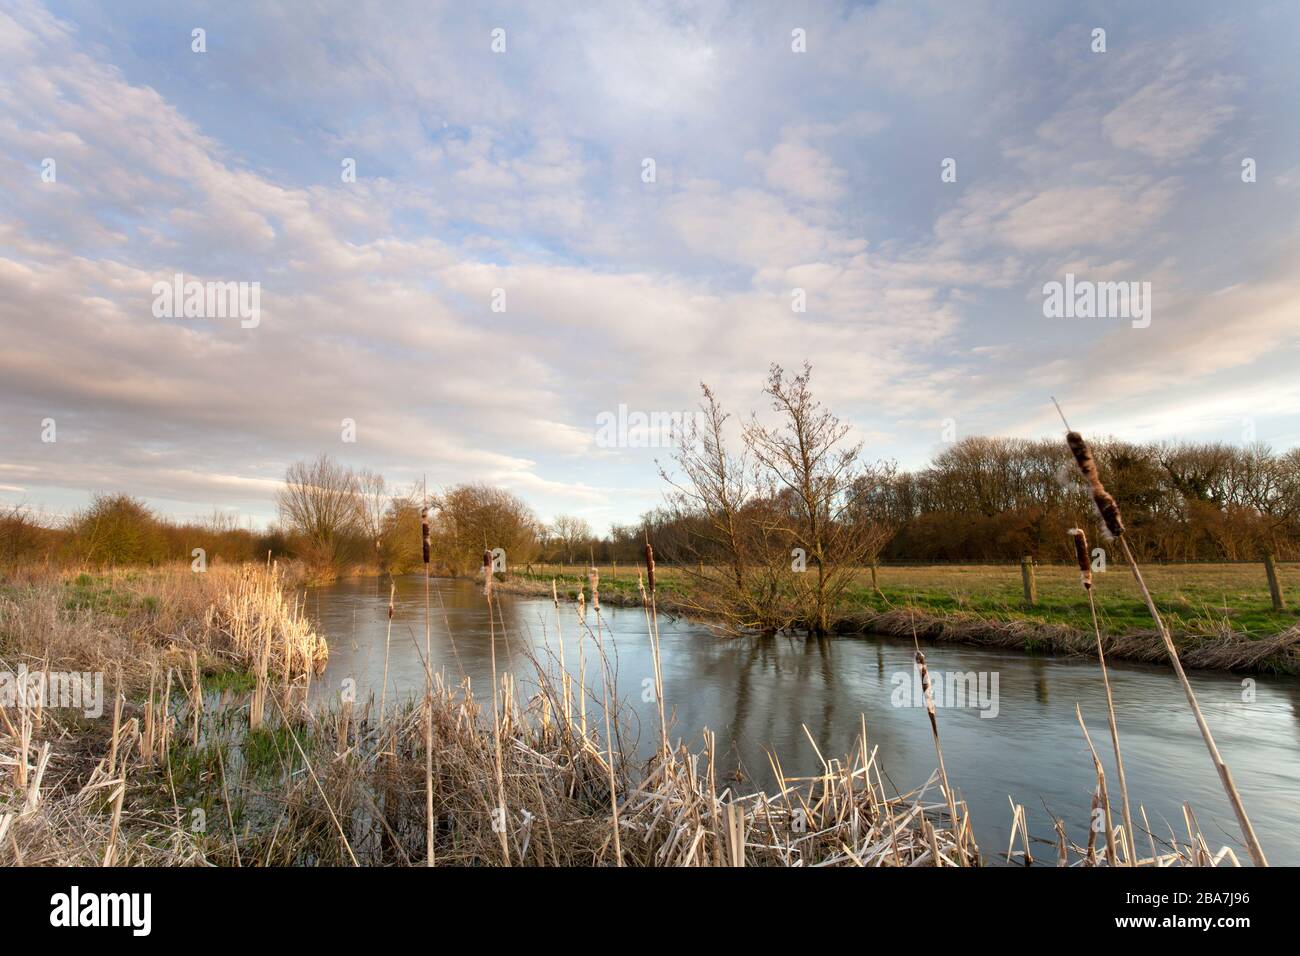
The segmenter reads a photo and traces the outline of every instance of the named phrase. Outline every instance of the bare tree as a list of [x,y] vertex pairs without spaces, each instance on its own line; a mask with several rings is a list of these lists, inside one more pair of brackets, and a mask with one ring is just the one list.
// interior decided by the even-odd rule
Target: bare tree
[[422,484],[414,483],[404,492],[395,493],[391,498],[382,522],[380,537],[381,544],[380,557],[382,567],[392,574],[408,573],[421,567],[423,559],[421,528],[421,511],[427,499]]
[[509,563],[521,566],[531,561],[536,551],[539,522],[529,507],[519,498],[506,490],[482,484],[461,484],[435,497],[434,549],[441,563],[452,573],[463,575],[482,565],[483,550],[504,549]]
[[553,543],[557,545],[565,556],[566,563],[573,563],[575,551],[581,558],[583,552],[590,544],[594,537],[590,525],[584,518],[568,515],[558,515],[551,524],[550,531]]
[[792,616],[784,598],[782,582],[790,570],[789,535],[775,506],[772,482],[754,467],[745,448],[736,457],[728,451],[724,433],[729,416],[707,384],[702,383],[701,416],[691,425],[672,458],[680,475],[671,475],[661,466],[661,475],[671,486],[668,519],[686,533],[656,540],[658,551],[678,563],[695,584],[686,600],[699,612],[723,617],[735,627],[777,630],[788,625]]
[[787,378],[781,366],[772,364],[764,391],[779,417],[779,425],[765,427],[755,416],[745,426],[745,438],[750,452],[782,491],[781,500],[787,504],[791,530],[796,546],[805,549],[809,565],[806,574],[794,577],[794,587],[802,608],[801,617],[815,634],[829,631],[830,610],[866,556],[870,545],[858,535],[848,516],[855,501],[854,486],[863,469],[859,462],[862,443],[845,443],[851,428],[813,398],[810,388],[811,366],[805,362],[802,372]]
[[384,475],[365,469],[356,472],[358,518],[362,532],[373,547],[376,558],[382,559],[385,519],[392,503],[392,496],[389,494]]
[[348,468],[323,454],[311,462],[296,462],[287,469],[284,483],[277,495],[277,503],[282,522],[292,532],[300,538],[304,555],[311,564],[319,568],[339,569],[353,556],[353,549],[360,530],[357,506],[358,488],[356,475]]

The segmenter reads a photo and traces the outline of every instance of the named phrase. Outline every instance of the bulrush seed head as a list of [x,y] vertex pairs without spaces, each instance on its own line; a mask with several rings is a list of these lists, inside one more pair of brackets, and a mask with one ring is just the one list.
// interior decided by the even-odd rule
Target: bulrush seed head
[[1093,585],[1091,566],[1086,535],[1082,528],[1073,528],[1068,532],[1072,537],[1082,585],[1085,590],[1090,590]]
[[1084,478],[1088,482],[1096,509],[1103,524],[1104,535],[1108,538],[1117,538],[1123,535],[1125,529],[1117,502],[1106,490],[1099,477],[1095,460],[1087,443],[1078,432],[1070,431],[1066,437],[1067,443]]

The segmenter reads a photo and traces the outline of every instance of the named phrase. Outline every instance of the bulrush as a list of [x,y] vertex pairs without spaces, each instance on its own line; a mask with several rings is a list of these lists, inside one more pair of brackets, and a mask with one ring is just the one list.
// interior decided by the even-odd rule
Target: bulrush
[[[959,815],[954,793],[947,777],[937,724],[936,708],[934,694],[925,656],[917,643],[914,629],[915,662],[919,672],[925,705],[931,727],[939,768],[940,781],[944,795],[947,800],[953,832],[956,837],[956,848],[963,865],[967,864],[967,856],[965,845],[966,822],[964,813]],[[975,856],[979,850],[975,847]]]
[[428,506],[421,508],[422,546],[422,558],[423,562],[426,566],[430,564],[431,548],[430,528],[428,518]]
[[492,552],[485,548],[483,555],[484,593],[485,597],[490,600],[492,596],[493,572],[493,559]]
[[1087,443],[1078,432],[1069,431],[1066,437],[1067,443],[1083,476],[1088,483],[1097,511],[1103,523],[1103,533],[1108,538],[1120,538],[1124,533],[1124,527],[1118,504],[1105,488],[1100,479],[1095,460]]
[[591,593],[591,604],[594,610],[599,612],[600,608],[599,591],[599,571],[594,565],[589,568],[588,575],[588,580]]
[[647,541],[645,545],[645,557],[647,572],[647,582],[649,591],[653,593],[655,589],[655,570],[654,553],[651,544]]
[[1068,531],[1073,540],[1077,563],[1080,571],[1081,583],[1084,589],[1090,591],[1093,586],[1093,582],[1088,544],[1085,532],[1082,528],[1073,528]]
[[1162,640],[1174,671],[1182,687],[1225,792],[1237,818],[1246,847],[1256,866],[1268,866],[1267,861],[1230,772],[1219,751],[1181,663],[1177,649],[1147,585],[1127,539],[1123,537],[1124,529],[1117,503],[1101,483],[1091,451],[1079,433],[1069,429],[1067,424],[1067,443],[1081,472],[1089,483],[1095,505],[1104,525],[1103,533],[1109,540],[1117,540]]

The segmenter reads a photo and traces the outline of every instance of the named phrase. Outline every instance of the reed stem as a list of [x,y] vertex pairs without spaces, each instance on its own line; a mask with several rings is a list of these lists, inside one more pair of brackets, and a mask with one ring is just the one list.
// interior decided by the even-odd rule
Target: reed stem
[[1162,639],[1174,670],[1182,686],[1214,765],[1239,823],[1247,850],[1256,866],[1268,866],[1267,860],[1249,819],[1228,767],[1221,757],[1208,725],[1198,704],[1193,690],[1179,659],[1178,653],[1168,629],[1159,613],[1126,538],[1120,537],[1121,547]]
[[1112,740],[1121,795],[1124,825],[1126,854],[1130,866],[1136,866],[1135,838],[1132,821],[1125,772],[1121,752],[1111,686],[1109,680],[1093,591],[1089,587],[1087,591],[1097,645],[1100,666],[1106,697],[1109,728]]

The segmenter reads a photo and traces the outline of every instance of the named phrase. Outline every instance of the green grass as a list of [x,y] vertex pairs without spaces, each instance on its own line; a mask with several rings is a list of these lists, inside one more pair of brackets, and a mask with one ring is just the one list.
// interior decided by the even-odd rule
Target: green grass
[[240,669],[231,669],[201,675],[200,682],[205,693],[221,693],[227,690],[237,694],[250,692],[255,688],[256,679],[251,672]]
[[[84,572],[64,582],[64,606],[69,610],[77,611],[88,610],[125,617],[134,609],[142,607],[151,612],[157,610],[157,599],[152,597],[140,599],[130,591],[115,586],[115,581],[107,576],[97,576]],[[128,575],[117,582],[133,580],[134,575]]]
[[[872,589],[869,571],[862,569],[846,591],[838,612],[843,615],[913,606],[919,611],[938,616],[964,614],[995,620],[1027,620],[1091,630],[1089,606],[1075,567],[1062,565],[1042,565],[1035,568],[1039,604],[1031,608],[1025,605],[1019,564],[1000,565],[882,566],[878,571],[879,593]],[[1218,564],[1154,565],[1143,568],[1144,576],[1168,625],[1177,632],[1216,633],[1226,628],[1258,637],[1272,635],[1300,623],[1300,563],[1278,565],[1288,609],[1279,613],[1272,610],[1263,564]],[[1111,563],[1107,572],[1094,574],[1096,599],[1103,627],[1114,634],[1148,630],[1154,626],[1128,567]],[[536,566],[528,579],[549,582],[553,576],[570,598],[587,582],[576,567]],[[638,597],[636,567],[619,567],[617,579],[610,564],[600,568],[602,596],[613,592]],[[658,592],[665,597],[686,592],[690,578],[679,568],[661,564],[656,569]]]
[[302,761],[295,744],[292,732],[286,725],[279,724],[249,730],[241,743],[243,765],[248,774],[254,777],[277,778],[286,771],[292,773]]
[[[571,564],[563,567],[556,565],[534,565],[532,574],[516,569],[511,572],[512,576],[549,585],[555,579],[560,596],[575,599],[579,588],[583,590],[587,602],[591,600],[590,588],[585,568]],[[600,569],[599,588],[603,599],[615,594],[628,599],[640,600],[640,587],[638,583],[638,570],[644,586],[645,570],[637,567],[602,565]],[[660,595],[685,594],[688,585],[679,573],[664,579],[656,568],[656,588]]]
[[[1038,603],[1032,607],[1025,606],[1020,566],[973,566],[880,568],[880,594],[872,591],[867,574],[859,575],[846,595],[846,605],[853,610],[877,610],[910,605],[937,615],[963,613],[999,620],[1032,620],[1090,630],[1091,620],[1087,598],[1074,567],[1040,566],[1035,569]],[[1227,629],[1259,636],[1270,635],[1300,623],[1300,595],[1293,586],[1287,611],[1273,612],[1262,565],[1240,564],[1150,566],[1142,570],[1158,606],[1172,630],[1211,633]],[[1151,629],[1153,622],[1128,567],[1112,565],[1106,573],[1094,573],[1094,591],[1103,627],[1116,634]],[[1280,570],[1285,583],[1300,585],[1300,568],[1293,566]]]

